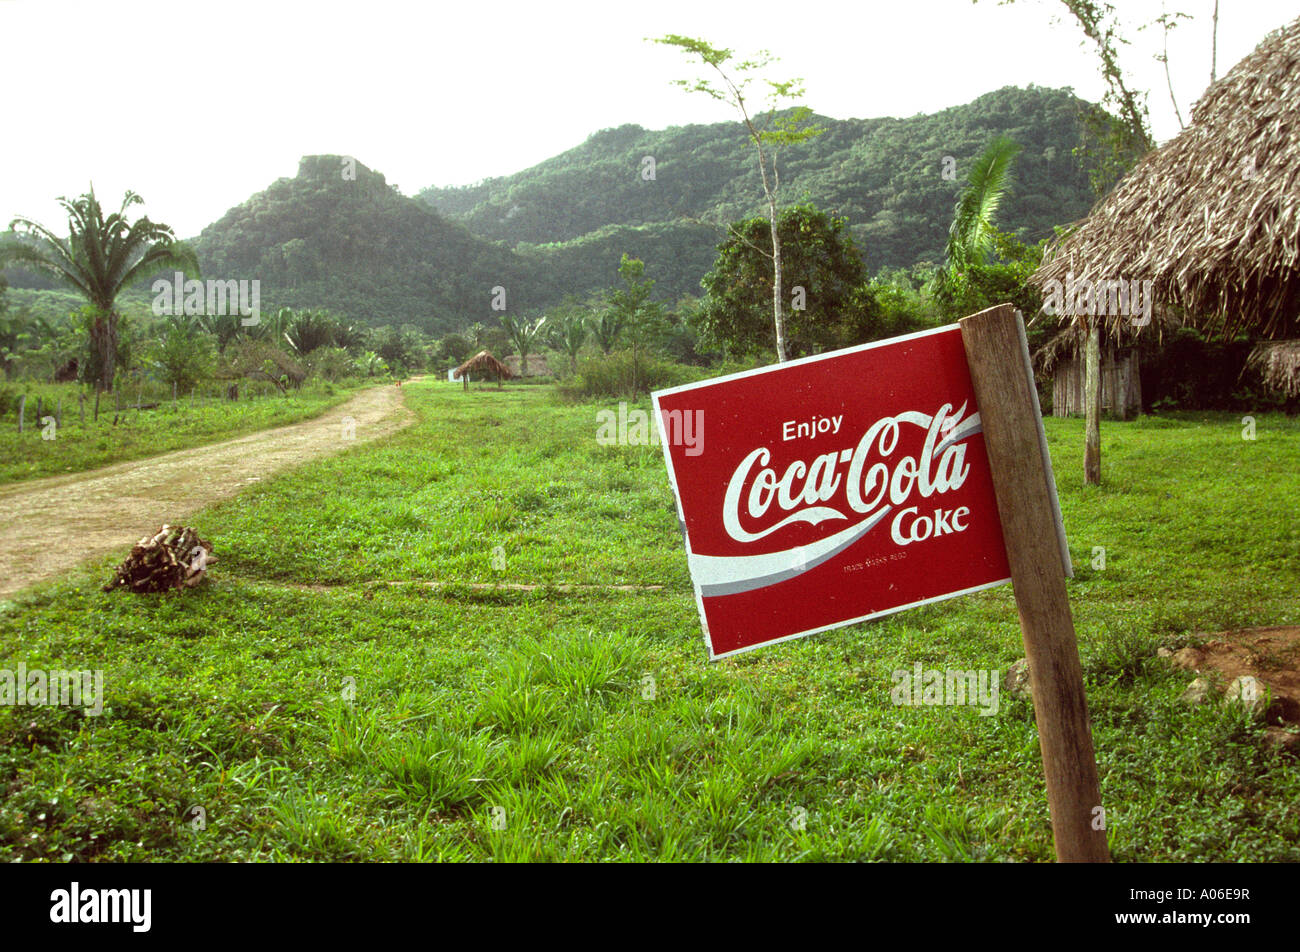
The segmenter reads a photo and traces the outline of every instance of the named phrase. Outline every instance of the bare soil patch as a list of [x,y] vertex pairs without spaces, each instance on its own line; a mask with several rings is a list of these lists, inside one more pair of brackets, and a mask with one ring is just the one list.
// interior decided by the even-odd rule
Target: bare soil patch
[[[401,388],[389,385],[370,388],[314,419],[142,460],[129,461],[90,471],[0,487],[0,597],[52,577],[77,564],[129,546],[167,522],[178,524],[196,511],[234,496],[250,485],[280,471],[392,433],[410,423],[414,417],[403,405]],[[345,431],[344,420],[349,417],[356,424]]]
[[1248,629],[1207,634],[1203,643],[1183,648],[1172,654],[1171,661],[1175,665],[1218,680],[1220,686],[1230,684],[1235,678],[1251,675],[1270,688],[1271,703],[1265,715],[1271,739],[1289,746],[1297,745],[1296,735],[1286,730],[1287,725],[1300,725],[1300,626],[1282,626]]

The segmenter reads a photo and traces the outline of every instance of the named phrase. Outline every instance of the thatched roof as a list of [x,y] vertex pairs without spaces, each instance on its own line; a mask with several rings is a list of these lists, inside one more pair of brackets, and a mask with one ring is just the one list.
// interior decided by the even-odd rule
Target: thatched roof
[[1300,397],[1300,340],[1286,340],[1262,343],[1256,346],[1249,359],[1248,365],[1260,371],[1266,385],[1290,397]]
[[[1254,51],[1207,90],[1194,109],[1192,121],[1175,139],[1145,156],[1108,196],[1101,200],[1079,227],[1052,249],[1030,281],[1042,288],[1051,280],[1066,282],[1068,273],[1093,282],[1151,280],[1157,305],[1181,306],[1196,323],[1221,323],[1225,334],[1246,329],[1266,337],[1298,336],[1300,308],[1300,19],[1266,37]],[[1106,317],[1113,333],[1128,323],[1128,318]]]
[[511,370],[486,351],[481,351],[466,361],[453,372],[453,376],[458,379],[467,373],[475,373],[492,376],[501,379],[511,379],[514,375]]

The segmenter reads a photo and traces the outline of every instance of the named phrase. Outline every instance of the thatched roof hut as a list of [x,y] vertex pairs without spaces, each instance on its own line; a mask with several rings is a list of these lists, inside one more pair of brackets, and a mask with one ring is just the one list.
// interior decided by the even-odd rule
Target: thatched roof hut
[[544,356],[532,355],[528,357],[526,368],[521,373],[521,359],[519,355],[511,355],[504,358],[504,362],[515,377],[546,377],[555,375]]
[[[1052,282],[1087,282],[1150,281],[1157,310],[1174,305],[1200,326],[1227,334],[1244,330],[1266,338],[1300,337],[1300,24],[1300,19],[1266,37],[1259,47],[1207,90],[1194,109],[1192,122],[1178,136],[1143,159],[1072,233],[1055,245],[1030,280],[1042,289]],[[1129,316],[1107,313],[1102,321],[1116,335],[1131,325]]]
[[470,358],[453,371],[453,377],[457,379],[464,379],[468,385],[469,375],[473,374],[483,377],[492,377],[499,382],[504,379],[511,379],[514,375],[508,367],[499,361],[487,351],[482,351]]

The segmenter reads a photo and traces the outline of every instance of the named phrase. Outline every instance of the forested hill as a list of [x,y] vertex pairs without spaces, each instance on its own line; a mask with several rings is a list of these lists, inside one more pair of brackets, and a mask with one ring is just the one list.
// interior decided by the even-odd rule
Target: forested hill
[[[341,156],[305,156],[295,177],[280,179],[203,230],[196,242],[204,277],[258,277],[264,308],[282,305],[324,307],[366,324],[415,324],[435,334],[499,316],[489,307],[494,286],[506,287],[508,311],[518,314],[549,306],[568,294],[582,296],[614,286],[622,253],[642,258],[662,300],[700,293],[700,280],[713,264],[721,233],[711,225],[763,213],[762,190],[751,145],[737,122],[649,131],[631,125],[596,133],[580,146],[518,174],[463,188],[427,189],[417,198],[402,196],[380,175],[357,162],[353,176]],[[1093,201],[1086,176],[1071,152],[1079,142],[1081,101],[1065,90],[1005,88],[944,112],[905,119],[820,120],[827,133],[781,153],[782,203],[810,200],[847,218],[869,269],[940,261],[957,194],[975,157],[1000,133],[1023,145],[998,222],[1032,241],[1085,214]],[[954,176],[943,177],[946,155],[955,159]],[[654,179],[644,174],[646,155],[654,159]]]
[[[955,200],[974,158],[999,134],[1009,135],[1024,147],[1014,167],[1014,185],[998,216],[1004,230],[1021,230],[1028,241],[1050,235],[1053,226],[1084,216],[1094,200],[1086,175],[1071,152],[1080,140],[1079,113],[1084,103],[1067,90],[1007,87],[938,113],[902,119],[818,119],[826,133],[780,153],[781,189],[786,202],[806,200],[847,217],[869,270],[940,260]],[[561,245],[576,241],[589,248],[608,245],[607,235],[666,250],[695,272],[711,251],[709,230],[682,223],[683,218],[728,221],[765,213],[754,151],[738,121],[649,131],[633,124],[598,132],[581,145],[525,171],[470,186],[426,189],[419,196],[440,212],[466,224],[472,233],[562,265],[574,258]],[[944,156],[956,159],[956,179],[943,178]],[[643,174],[648,156],[654,158],[653,181]],[[543,251],[528,246],[558,244]]]
[[542,306],[551,299],[534,275],[534,267],[507,249],[471,235],[464,225],[449,221],[418,199],[404,196],[387,184],[383,175],[337,155],[304,156],[296,177],[279,179],[204,229],[194,242],[205,277],[255,277],[260,279],[263,305],[325,307],[370,325],[411,323],[436,334],[489,318],[492,287],[506,286],[511,310]]

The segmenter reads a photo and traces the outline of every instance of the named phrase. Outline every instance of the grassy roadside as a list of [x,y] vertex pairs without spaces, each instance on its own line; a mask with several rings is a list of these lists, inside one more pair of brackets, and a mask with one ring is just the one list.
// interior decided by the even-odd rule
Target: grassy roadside
[[[97,424],[93,419],[93,393],[85,405],[85,423],[80,418],[77,384],[47,384],[30,387],[23,434],[17,431],[17,410],[9,411],[0,430],[0,485],[49,476],[61,475],[205,444],[315,417],[364,388],[359,385],[331,384],[314,381],[283,397],[277,392],[230,403],[210,396],[200,401],[163,399],[155,410],[115,412],[112,395],[103,400]],[[46,432],[36,417],[36,396],[42,397],[44,414],[51,417],[62,400],[62,421]]]
[[[108,701],[101,718],[53,707],[0,707],[0,859],[709,859],[1050,860],[1051,841],[1031,706],[1004,695],[993,717],[970,707],[894,707],[890,671],[911,666],[1003,669],[1022,652],[1010,589],[1004,588],[707,665],[659,448],[598,446],[594,406],[561,406],[542,388],[471,391],[425,382],[405,395],[420,422],[396,434],[269,480],[192,520],[221,556],[208,585],[182,595],[136,597],[98,592],[106,563],[0,606],[0,667],[103,669]],[[1154,660],[1154,649],[1228,627],[1299,622],[1300,529],[1290,517],[1300,480],[1300,421],[1259,416],[1256,441],[1243,441],[1239,417],[1200,415],[1103,426],[1105,486],[1081,488],[1082,421],[1046,421],[1078,578],[1069,583],[1085,668],[1113,852],[1117,860],[1300,860],[1300,778],[1293,759],[1261,745],[1259,726],[1220,707],[1187,708],[1176,700],[1191,676]],[[663,592],[561,594],[546,584],[664,584]],[[469,587],[494,581],[543,584],[532,593]],[[415,578],[453,583],[445,589],[380,584]],[[1093,568],[1096,547],[1106,548],[1105,569]]]

